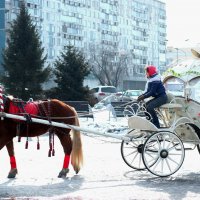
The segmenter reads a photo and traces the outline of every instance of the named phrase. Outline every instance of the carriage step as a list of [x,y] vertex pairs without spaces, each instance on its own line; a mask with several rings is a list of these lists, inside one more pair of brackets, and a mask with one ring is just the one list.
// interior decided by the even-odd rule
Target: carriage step
[[[191,148],[187,147],[189,148],[184,148],[184,150],[194,150],[194,148]],[[181,149],[177,148],[176,149],[176,150],[181,151],[183,151]]]
[[183,148],[186,150],[194,150],[194,148]]

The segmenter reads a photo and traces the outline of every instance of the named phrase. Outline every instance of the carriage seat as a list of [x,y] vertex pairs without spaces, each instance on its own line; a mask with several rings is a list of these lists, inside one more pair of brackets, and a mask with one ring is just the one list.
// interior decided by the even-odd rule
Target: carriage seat
[[160,108],[167,109],[175,109],[182,108],[182,105],[177,103],[165,103],[167,104],[162,104],[164,105],[160,106]]
[[135,116],[130,117],[128,120],[128,126],[130,129],[134,129],[136,130],[152,132],[167,131],[173,132],[174,131],[174,127],[173,126],[169,127],[164,127],[158,128],[150,121],[145,118],[135,115]]
[[182,105],[177,103],[176,104],[175,96],[172,94],[168,92],[166,93],[168,98],[168,99],[167,103],[162,105],[161,107],[160,105],[160,108],[167,109],[175,109],[182,108]]
[[[175,96],[172,94],[168,92],[166,93],[168,98],[167,103],[164,104],[158,107],[158,108],[169,109],[175,109],[182,108],[182,105],[177,103],[176,102]],[[153,99],[153,97],[149,97],[151,98],[148,98],[147,102],[152,99]]]
[[143,118],[139,116],[131,116],[133,117],[129,117],[128,121],[128,125],[130,129],[135,129],[147,131],[157,131],[159,130],[155,125],[145,118]]

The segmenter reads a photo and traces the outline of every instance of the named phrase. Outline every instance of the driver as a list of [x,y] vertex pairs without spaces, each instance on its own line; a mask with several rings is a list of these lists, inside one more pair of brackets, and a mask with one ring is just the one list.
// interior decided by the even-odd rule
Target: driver
[[167,103],[167,97],[166,93],[165,88],[161,80],[161,79],[160,75],[159,75],[156,67],[151,65],[152,66],[149,66],[145,67],[146,76],[148,80],[147,79],[146,88],[146,92],[138,97],[137,101],[140,101],[145,99],[149,97],[153,97],[153,99],[152,99],[147,102],[146,103],[146,107],[148,114],[149,112],[152,118],[152,123],[158,128],[160,128],[160,124],[156,113],[155,110],[155,108],[159,107],[164,104]]

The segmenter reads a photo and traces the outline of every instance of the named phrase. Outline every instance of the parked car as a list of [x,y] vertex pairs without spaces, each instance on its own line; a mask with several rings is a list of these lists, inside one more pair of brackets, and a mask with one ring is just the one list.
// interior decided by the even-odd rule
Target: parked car
[[115,87],[113,86],[98,86],[94,88],[90,90],[90,91],[92,95],[95,99],[98,102],[104,99],[104,98],[114,94],[115,96],[117,93],[117,91]]
[[128,90],[126,91],[121,95],[119,99],[121,100],[119,101],[132,101],[137,100],[138,96],[139,96],[144,92],[141,90]]

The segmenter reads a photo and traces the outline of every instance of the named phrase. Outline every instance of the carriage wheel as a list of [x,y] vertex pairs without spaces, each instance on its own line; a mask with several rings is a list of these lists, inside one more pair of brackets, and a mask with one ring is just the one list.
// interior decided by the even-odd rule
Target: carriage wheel
[[148,138],[144,144],[144,147],[142,157],[145,167],[153,174],[157,176],[164,177],[174,174],[181,167],[184,160],[185,154],[185,152],[184,147],[182,142],[179,138],[178,136],[171,132],[165,131],[161,131],[163,132],[158,132],[152,135]]
[[128,166],[134,169],[140,170],[144,170],[145,168],[145,167],[142,160],[142,153],[145,139],[141,140],[143,139],[139,140],[135,140],[127,142],[126,141],[122,141],[121,146],[121,154],[124,161]]

